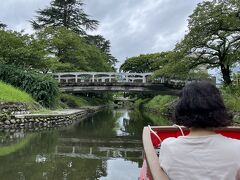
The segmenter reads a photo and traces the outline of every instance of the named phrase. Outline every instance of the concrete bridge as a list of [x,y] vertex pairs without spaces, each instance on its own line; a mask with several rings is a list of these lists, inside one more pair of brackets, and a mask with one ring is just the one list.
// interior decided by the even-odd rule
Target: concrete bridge
[[154,80],[154,81],[150,78],[153,73],[127,73],[105,72],[68,72],[66,73],[52,73],[53,77],[57,79],[60,85],[60,90],[63,92],[75,93],[84,92],[98,92],[113,91],[118,92],[116,91],[133,92],[155,92],[165,94],[172,94],[170,95],[178,94],[181,88],[185,85],[186,81],[170,79],[162,77]]

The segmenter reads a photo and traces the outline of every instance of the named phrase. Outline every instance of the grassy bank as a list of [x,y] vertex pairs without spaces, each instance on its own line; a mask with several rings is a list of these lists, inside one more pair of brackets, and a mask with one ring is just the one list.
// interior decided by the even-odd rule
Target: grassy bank
[[0,82],[0,101],[4,101],[6,102],[8,101],[13,102],[17,102],[32,103],[36,103],[32,97],[30,96],[32,95],[27,94],[27,93],[12,86],[8,84],[4,83],[1,80]]
[[86,106],[98,106],[102,105],[107,104],[109,103],[107,99],[103,98],[89,97],[81,96],[66,94],[62,94],[60,98],[62,103],[66,106],[70,108],[78,108]]
[[145,104],[144,103],[144,108],[149,109],[154,112],[156,112],[163,113],[163,114],[167,113],[168,110],[171,104],[177,97],[173,96],[166,95],[166,96],[159,95],[157,96],[156,96]]

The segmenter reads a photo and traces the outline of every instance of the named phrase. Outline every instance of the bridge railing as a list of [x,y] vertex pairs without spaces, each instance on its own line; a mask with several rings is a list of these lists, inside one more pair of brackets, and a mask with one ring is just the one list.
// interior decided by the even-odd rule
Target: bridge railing
[[[65,73],[52,73],[53,77],[57,79],[60,84],[68,84],[72,83],[83,84],[91,82],[92,83],[98,83],[96,84],[103,83],[140,83],[147,84],[145,83],[158,84],[166,84],[164,85],[180,88],[193,81],[198,81],[202,79],[190,79],[186,80],[174,79],[163,77],[159,77],[153,80],[150,78],[152,74],[153,73],[126,73],[106,72],[67,72]],[[216,79],[214,78],[212,79],[213,83],[216,83]]]
[[147,78],[153,74],[149,73],[128,73],[100,72],[80,72],[78,73],[72,72],[68,73],[52,73],[53,77],[57,79],[59,83],[75,83],[94,82],[104,82],[102,83],[109,82],[127,82],[132,83],[136,82],[147,83],[149,78]]

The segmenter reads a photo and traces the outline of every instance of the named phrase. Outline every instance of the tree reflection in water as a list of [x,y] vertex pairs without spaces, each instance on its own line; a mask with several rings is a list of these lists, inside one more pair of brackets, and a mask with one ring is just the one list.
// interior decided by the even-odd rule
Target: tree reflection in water
[[[66,179],[70,180],[81,179],[105,179],[122,177],[122,179],[130,177],[137,180],[140,165],[141,165],[143,155],[141,137],[143,127],[149,124],[153,125],[151,119],[138,111],[132,111],[124,110],[108,110],[100,112],[89,118],[66,128],[62,128],[57,130],[49,130],[32,134],[28,133],[24,134],[23,138],[31,136],[25,145],[3,156],[0,156],[0,174],[1,180],[24,179],[28,180],[49,179],[53,180]],[[4,132],[1,136],[5,140],[1,145],[0,149],[9,144],[20,142],[11,140]],[[129,173],[122,173],[126,171]]]

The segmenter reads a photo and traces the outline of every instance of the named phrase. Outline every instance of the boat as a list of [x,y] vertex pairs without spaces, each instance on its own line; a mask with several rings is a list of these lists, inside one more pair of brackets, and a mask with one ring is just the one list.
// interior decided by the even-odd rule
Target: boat
[[[165,173],[161,168],[159,163],[159,159],[158,154],[159,150],[162,140],[163,140],[169,137],[176,137],[184,135],[186,135],[189,133],[189,129],[186,128],[181,126],[181,127],[176,125],[176,126],[151,126],[144,127],[142,136],[143,140],[144,154],[143,164],[141,169],[140,172],[140,180],[169,180],[169,179]],[[216,129],[215,132],[231,138],[238,139],[240,140],[240,127],[232,126],[230,127]]]

